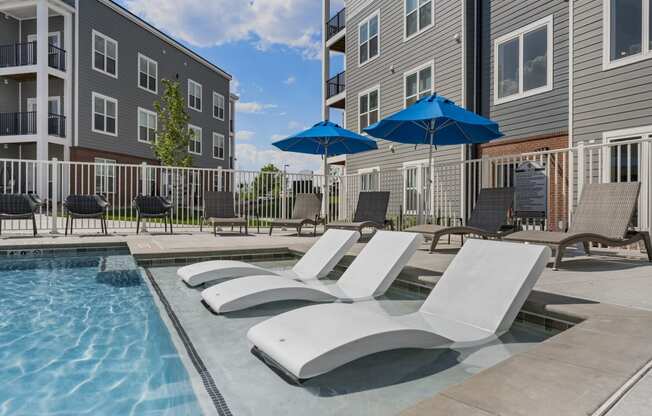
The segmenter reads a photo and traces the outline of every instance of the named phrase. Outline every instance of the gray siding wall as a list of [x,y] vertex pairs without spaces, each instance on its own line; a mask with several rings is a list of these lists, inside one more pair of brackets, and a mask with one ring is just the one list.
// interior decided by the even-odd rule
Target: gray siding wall
[[602,141],[602,132],[652,125],[652,59],[648,59],[613,69],[603,70],[603,0],[579,0],[574,2],[574,108],[573,143],[595,139]]
[[[568,25],[568,2],[560,0],[492,0],[482,2],[483,6],[482,14],[483,22],[482,68],[489,76],[483,77],[483,102],[489,103],[489,114],[484,113],[499,123],[506,139],[545,135],[566,134],[568,130],[568,46],[569,42]],[[494,104],[494,44],[496,39],[551,15],[553,16],[553,87],[550,91],[500,104]]]
[[[161,78],[175,79],[178,74],[183,96],[187,98],[187,83],[189,78],[203,85],[202,113],[188,108],[192,124],[202,128],[202,156],[193,155],[193,165],[201,167],[228,167],[229,144],[228,119],[229,80],[202,64],[95,0],[80,1],[79,44],[79,139],[77,146],[154,159],[150,146],[137,140],[137,107],[154,110],[153,103],[162,96]],[[92,92],[96,92],[118,100],[118,137],[92,133]],[[94,70],[92,66],[92,30],[96,30],[118,42],[118,80]],[[138,87],[138,52],[158,61],[158,95],[153,94]],[[224,122],[212,117],[212,91],[222,94],[226,101]],[[225,135],[225,160],[219,160],[212,157],[212,132]]]
[[[434,91],[458,103],[463,105],[463,43],[454,39],[455,34],[463,35],[463,2],[459,0],[445,0],[433,1],[435,26],[404,42],[404,5],[402,0],[377,0],[360,9],[360,5],[367,0],[352,0],[347,3],[347,10],[362,10],[354,16],[347,15],[346,59],[347,63],[346,85],[346,112],[347,128],[359,131],[358,108],[358,93],[376,85],[380,84],[380,118],[386,117],[404,108],[404,74],[430,61],[434,61]],[[428,158],[428,146],[403,145],[380,140],[378,144],[379,150],[347,156],[347,173],[354,174],[360,169],[379,166],[383,171],[401,169],[404,163]],[[359,68],[358,45],[358,23],[380,9],[380,57]],[[460,146],[440,147],[435,153],[435,163],[461,161],[462,151]],[[447,194],[452,202],[453,211],[458,213],[460,177],[451,173],[446,179]],[[402,203],[403,194],[396,189],[392,196],[391,209],[395,210]],[[395,152],[389,151],[393,143]],[[393,72],[389,69],[393,64]]]
[[0,45],[9,45],[18,42],[19,34],[19,21],[10,17],[4,17],[6,16],[0,12]]

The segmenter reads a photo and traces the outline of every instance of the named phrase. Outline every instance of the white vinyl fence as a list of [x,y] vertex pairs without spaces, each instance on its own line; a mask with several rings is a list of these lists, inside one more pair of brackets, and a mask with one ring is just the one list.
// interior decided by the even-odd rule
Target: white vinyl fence
[[[545,215],[519,218],[525,226],[564,231],[570,224],[583,184],[598,182],[642,182],[639,204],[633,223],[637,228],[649,230],[652,222],[652,139],[647,138],[578,146],[571,148],[523,154],[435,164],[431,173],[427,163],[408,165],[401,169],[330,177],[329,203],[324,202],[329,219],[352,220],[360,191],[390,191],[390,201],[387,215],[399,229],[418,223],[462,224],[469,217],[480,189],[490,187],[508,187],[514,185],[515,171],[525,160],[535,162],[545,174],[547,187]],[[65,220],[62,202],[70,194],[103,194],[111,204],[108,213],[108,231],[135,230],[136,211],[131,202],[137,195],[160,195],[173,202],[173,221],[176,228],[198,228],[203,207],[203,196],[206,191],[232,191],[237,214],[248,218],[250,229],[267,226],[272,219],[291,217],[295,195],[302,193],[322,193],[324,175],[194,168],[178,168],[147,165],[50,161],[0,160],[0,193],[37,193],[45,202],[36,218],[40,232],[63,230]],[[2,231],[26,231],[32,228],[29,220],[6,220]],[[75,229],[100,230],[99,220],[76,220]],[[159,221],[147,221],[147,229],[163,228]]]

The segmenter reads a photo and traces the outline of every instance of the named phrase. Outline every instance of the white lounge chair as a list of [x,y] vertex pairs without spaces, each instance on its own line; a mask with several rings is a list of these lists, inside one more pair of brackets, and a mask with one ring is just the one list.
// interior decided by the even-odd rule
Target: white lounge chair
[[179,268],[177,274],[188,286],[195,287],[210,281],[231,278],[264,274],[269,275],[283,276],[292,279],[308,280],[322,278],[329,274],[344,256],[358,240],[360,235],[357,231],[341,230],[328,230],[301,258],[292,269],[279,272],[271,271],[255,265],[240,261],[221,260],[201,262]]
[[423,242],[421,234],[400,232],[378,231],[351,264],[337,282],[328,284],[318,280],[301,281],[271,276],[252,276],[231,280],[205,289],[202,293],[202,299],[216,314],[240,310],[266,303],[283,300],[303,300],[315,302],[330,302],[338,300],[353,301],[367,299],[383,294],[391,285],[401,271]]
[[492,340],[509,329],[551,255],[549,247],[479,240],[470,240],[464,245],[419,310],[411,314],[400,316],[390,316],[382,311],[377,302],[363,302],[359,304],[329,304],[304,307],[276,316],[251,328],[246,335],[254,345],[254,350],[298,380],[315,377],[361,357],[379,352],[402,348],[457,348],[475,345]]

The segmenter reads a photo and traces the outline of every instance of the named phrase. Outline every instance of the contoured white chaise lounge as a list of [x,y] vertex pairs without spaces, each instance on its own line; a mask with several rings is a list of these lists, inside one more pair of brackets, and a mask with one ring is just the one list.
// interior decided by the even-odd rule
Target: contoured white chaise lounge
[[479,240],[470,240],[461,249],[421,307],[416,313],[400,316],[390,316],[382,310],[377,302],[364,302],[357,304],[329,304],[304,307],[276,316],[251,328],[247,335],[254,346],[254,351],[281,368],[292,377],[299,380],[315,377],[361,357],[379,352],[402,348],[458,348],[475,345],[494,339],[509,329],[551,255],[549,247]]
[[353,301],[366,300],[384,293],[391,285],[401,271],[423,242],[423,238],[420,234],[399,232],[377,231],[373,238],[368,242],[360,253],[337,281],[326,283],[320,280],[302,281],[279,277],[261,276],[251,276],[232,280],[215,285],[202,291],[202,301],[216,313],[223,313],[236,311],[271,302],[285,300],[302,300],[316,302],[331,302],[339,300]]
[[179,268],[177,274],[188,286],[195,287],[211,281],[230,278],[257,275],[273,275],[286,277],[292,279],[307,280],[323,278],[328,275],[344,256],[358,240],[360,235],[357,231],[337,230],[328,230],[302,257],[291,270],[276,272],[265,269],[255,265],[240,261],[221,260],[201,262]]

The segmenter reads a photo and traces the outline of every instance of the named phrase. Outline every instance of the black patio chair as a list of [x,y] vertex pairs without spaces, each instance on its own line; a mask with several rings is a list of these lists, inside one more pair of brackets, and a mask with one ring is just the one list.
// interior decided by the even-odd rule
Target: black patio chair
[[37,236],[37,229],[35,217],[35,213],[43,203],[36,194],[0,194],[0,235],[2,231],[2,220],[25,219],[32,219],[33,229],[33,235]]
[[106,213],[110,204],[102,195],[69,195],[66,199],[63,205],[66,210],[66,228],[65,235],[68,235],[68,227],[70,227],[70,233],[73,234],[73,229],[74,219],[100,219],[102,232],[108,236],[106,217]]
[[205,192],[204,197],[204,206],[202,215],[200,219],[200,232],[203,231],[203,225],[205,222],[213,227],[213,234],[217,236],[217,226],[231,226],[232,231],[234,226],[238,226],[241,234],[243,226],[246,234],[248,234],[248,223],[247,216],[241,217],[235,214],[234,199],[234,194],[231,192]]
[[172,208],[173,206],[171,202],[164,198],[159,196],[137,196],[133,202],[137,212],[137,235],[139,232],[141,218],[163,218],[165,227],[165,232],[167,232],[168,221],[170,228],[170,233],[173,234],[172,221]]

